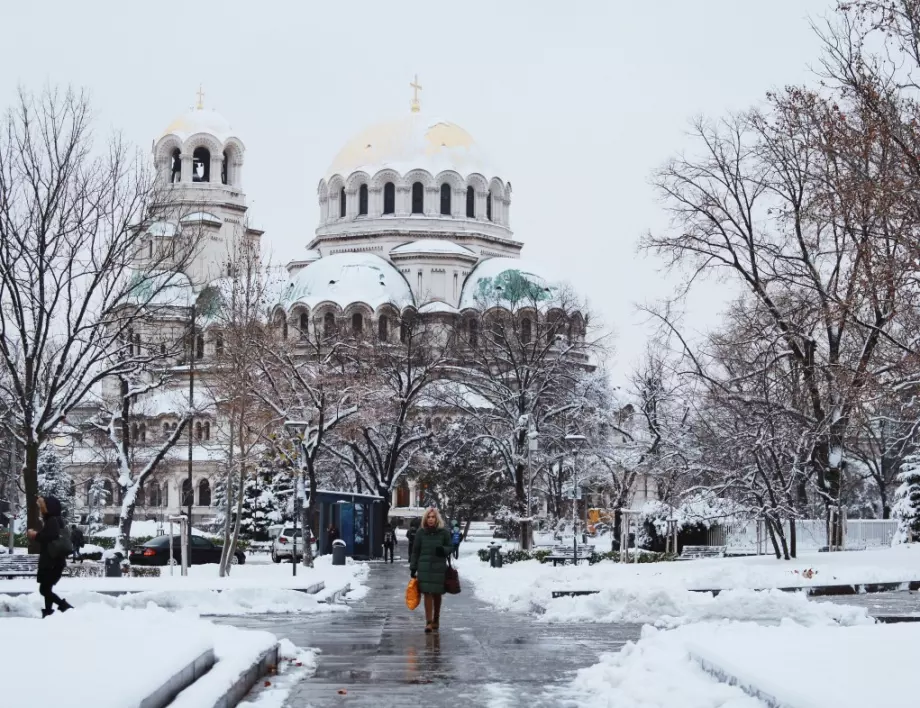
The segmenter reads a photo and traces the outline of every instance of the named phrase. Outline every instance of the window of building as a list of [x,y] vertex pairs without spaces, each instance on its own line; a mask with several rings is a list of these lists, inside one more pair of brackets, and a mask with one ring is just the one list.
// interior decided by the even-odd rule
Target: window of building
[[524,318],[521,322],[521,340],[524,345],[530,343],[532,334],[532,321],[528,318]]
[[387,182],[384,186],[383,197],[384,197],[383,214],[391,214],[395,213],[395,184],[391,182]]
[[362,184],[359,189],[359,215],[368,215],[368,187],[366,184]]
[[229,156],[226,150],[223,153],[223,157],[221,173],[221,183],[225,185],[229,184]]
[[471,319],[468,323],[468,340],[471,347],[478,347],[478,323],[476,319]]
[[469,218],[475,218],[475,191],[473,187],[469,186],[466,193],[466,216]]
[[352,332],[353,336],[358,337],[362,336],[363,328],[363,317],[361,313],[354,313],[351,318]]
[[211,159],[209,149],[202,147],[197,147],[193,153],[193,182],[210,182],[210,165]]
[[450,185],[446,183],[441,185],[440,192],[440,211],[441,215],[451,215],[451,203],[452,191]]
[[148,258],[152,259],[153,255],[153,243],[152,239],[148,241]]
[[492,194],[488,192],[486,200],[486,216],[489,221],[492,221]]
[[195,355],[196,359],[200,359],[204,358],[205,342],[203,333],[197,333],[195,339]]
[[388,341],[388,318],[385,316],[380,316],[378,320],[378,337],[379,341],[384,342]]
[[199,481],[198,490],[198,498],[199,506],[211,506],[211,493],[209,481],[205,479]]
[[424,185],[420,182],[415,182],[412,186],[412,208],[411,210],[413,214],[424,214]]
[[344,187],[341,187],[339,195],[339,214],[340,218],[344,218],[346,215],[346,193]]
[[408,323],[405,319],[400,322],[400,342],[404,344],[408,342],[409,336],[409,327]]
[[223,355],[224,351],[224,340],[222,332],[217,332],[215,336],[215,354],[219,357]]
[[203,424],[203,437],[205,441],[210,441],[210,422],[206,420]]
[[161,503],[162,506],[167,507],[169,506],[169,490],[168,483],[164,482],[162,486]]
[[182,481],[181,506],[186,507],[194,504],[193,491],[191,482],[187,478]]
[[307,312],[301,312],[299,316],[299,320],[300,338],[306,339],[308,335],[309,317]]
[[397,488],[397,494],[396,507],[410,507],[410,489],[407,481],[402,480]]
[[181,151],[177,148],[173,150],[171,158],[171,166],[170,183],[178,183],[181,179]]
[[324,315],[323,322],[323,331],[324,337],[329,338],[333,337],[335,333],[335,317],[332,312],[328,312]]
[[142,507],[147,505],[146,494],[146,490],[142,484],[138,489],[135,496],[135,502],[136,506]]
[[202,439],[203,433],[203,429],[202,424],[200,421],[195,424],[195,434],[196,440],[200,442]]

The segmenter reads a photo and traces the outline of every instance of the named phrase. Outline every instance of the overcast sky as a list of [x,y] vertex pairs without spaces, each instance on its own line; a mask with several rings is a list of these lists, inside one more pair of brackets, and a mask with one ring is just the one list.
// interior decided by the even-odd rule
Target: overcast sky
[[[574,283],[617,336],[615,369],[622,375],[644,346],[645,332],[633,305],[670,291],[653,260],[636,254],[637,237],[666,223],[647,178],[671,154],[687,147],[686,124],[695,114],[716,115],[755,104],[770,89],[808,80],[820,50],[807,19],[828,16],[834,0],[655,0],[651,2],[526,0],[291,2],[197,1],[145,3],[31,0],[5,4],[0,52],[0,104],[9,105],[19,84],[39,90],[46,82],[84,86],[91,91],[100,127],[119,129],[146,151],[172,119],[192,106],[199,83],[204,85],[206,106],[223,112],[247,147],[243,178],[254,224],[266,230],[266,243],[274,261],[286,262],[302,253],[317,223],[316,185],[340,147],[364,126],[408,113],[412,75],[420,75],[422,111],[466,127],[513,186],[512,227],[528,262],[547,265]],[[699,328],[712,322],[724,291],[711,285],[692,302],[692,323]]]

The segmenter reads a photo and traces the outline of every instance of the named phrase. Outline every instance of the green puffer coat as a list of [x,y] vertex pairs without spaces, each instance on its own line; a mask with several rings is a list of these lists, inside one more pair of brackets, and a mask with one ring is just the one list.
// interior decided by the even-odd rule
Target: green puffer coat
[[[410,560],[410,570],[417,573],[419,592],[429,594],[443,594],[445,590],[444,585],[447,566],[447,558],[453,549],[449,533],[446,529],[433,529],[422,528],[416,533]],[[437,551],[440,547],[442,554]]]

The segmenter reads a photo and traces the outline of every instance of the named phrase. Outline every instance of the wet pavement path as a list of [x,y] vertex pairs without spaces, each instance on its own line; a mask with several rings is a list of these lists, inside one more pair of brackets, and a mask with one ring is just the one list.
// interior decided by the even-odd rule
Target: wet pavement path
[[873,593],[856,595],[813,597],[808,599],[817,602],[831,602],[837,604],[853,605],[867,608],[869,615],[883,620],[902,619],[906,618],[920,619],[920,593],[905,591],[895,592]]
[[424,608],[409,613],[403,600],[409,572],[405,563],[372,565],[365,599],[354,602],[349,612],[308,616],[278,616],[223,619],[237,626],[265,629],[300,646],[317,647],[322,650],[315,676],[296,687],[286,705],[292,707],[365,706],[386,707],[424,704],[425,708],[558,706],[558,702],[544,697],[544,688],[570,680],[577,669],[594,664],[602,652],[619,650],[626,641],[638,639],[640,625],[553,625],[536,622],[533,617],[498,611],[475,599],[468,583],[459,596],[445,596],[439,635],[424,635]]

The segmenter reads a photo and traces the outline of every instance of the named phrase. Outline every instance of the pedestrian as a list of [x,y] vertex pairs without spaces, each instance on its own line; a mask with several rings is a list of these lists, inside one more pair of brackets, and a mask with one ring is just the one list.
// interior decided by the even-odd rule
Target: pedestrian
[[327,529],[326,548],[326,554],[331,554],[333,547],[333,542],[339,538],[339,533],[334,523],[331,523]]
[[390,523],[388,523],[385,527],[383,547],[384,547],[384,562],[386,562],[388,557],[391,564],[394,562],[394,554],[396,542],[395,537],[395,532]]
[[451,539],[453,547],[453,553],[455,558],[459,560],[459,547],[462,540],[462,534],[460,530],[459,526],[455,521],[451,534]]
[[85,538],[82,531],[78,526],[74,525],[71,532],[71,541],[73,548],[73,560],[82,562],[82,557],[81,550],[85,543]]
[[453,549],[449,533],[446,529],[443,519],[435,508],[430,508],[425,512],[421,529],[416,533],[411,553],[410,568],[410,576],[418,579],[419,590],[423,597],[426,619],[425,633],[438,632],[442,598],[445,591],[445,580],[448,558]]
[[414,545],[414,540],[418,530],[419,522],[417,519],[413,519],[410,523],[407,533],[408,553],[411,555]]
[[62,613],[73,607],[53,592],[53,587],[60,579],[66,566],[66,552],[60,555],[53,553],[52,544],[59,538],[63,527],[62,508],[59,500],[52,496],[40,497],[36,500],[42,519],[42,530],[29,529],[27,533],[29,539],[38,541],[40,547],[37,576],[40,594],[44,597],[45,607],[42,611],[43,619],[53,614],[52,604],[56,604]]

